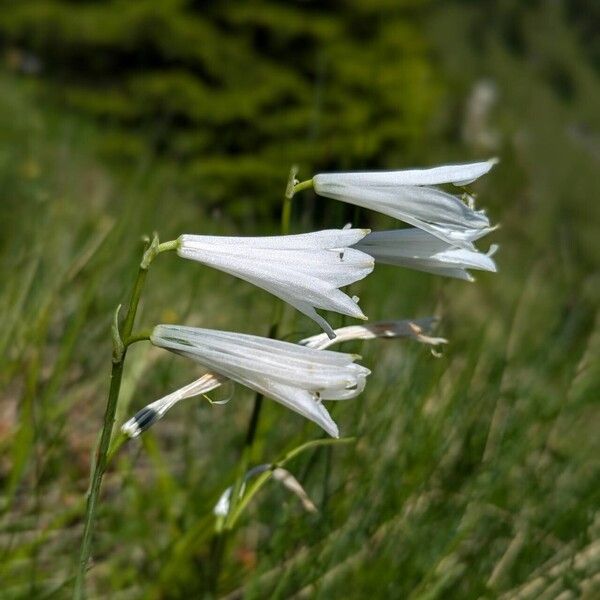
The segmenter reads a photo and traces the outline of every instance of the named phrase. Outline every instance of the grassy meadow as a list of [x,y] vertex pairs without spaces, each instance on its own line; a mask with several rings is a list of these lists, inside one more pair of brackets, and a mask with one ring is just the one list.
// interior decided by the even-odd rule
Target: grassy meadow
[[[127,302],[146,236],[157,230],[163,242],[184,232],[233,235],[275,234],[290,165],[298,163],[302,180],[324,170],[404,168],[499,157],[500,164],[473,186],[478,202],[501,227],[488,238],[499,245],[497,274],[481,273],[473,284],[383,265],[352,289],[371,320],[441,316],[437,332],[450,340],[439,358],[413,340],[378,340],[341,346],[360,355],[373,372],[362,396],[330,407],[343,436],[355,437],[352,443],[309,450],[287,464],[319,509],[311,514],[275,480],[268,483],[253,500],[229,542],[215,596],[224,598],[591,599],[600,597],[600,339],[599,298],[600,51],[586,20],[599,16],[583,2],[489,2],[377,1],[217,3],[162,1],[156,3],[36,1],[1,4],[0,149],[0,599],[71,598],[90,467],[106,402],[111,362],[110,327],[116,305]],[[237,384],[209,395],[223,406],[198,399],[182,402],[151,430],[120,448],[104,479],[87,587],[89,598],[134,599],[203,598],[211,577],[209,556],[215,500],[234,480],[254,395]],[[166,253],[152,265],[138,318],[140,327],[174,323],[267,335],[274,298],[242,281]],[[129,350],[117,416],[119,425],[147,403],[191,381],[199,371],[190,363],[140,342]],[[265,400],[251,464],[271,462],[299,444],[324,437],[319,428],[272,401]],[[398,225],[391,219],[304,192],[293,199],[292,232],[343,226],[346,222],[381,229]],[[295,341],[318,332],[314,323],[288,307],[281,326],[284,339]],[[352,321],[330,314],[334,327]]]

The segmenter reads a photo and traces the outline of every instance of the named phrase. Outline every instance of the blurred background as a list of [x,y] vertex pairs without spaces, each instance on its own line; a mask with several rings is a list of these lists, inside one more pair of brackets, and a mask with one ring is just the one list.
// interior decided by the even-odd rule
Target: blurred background
[[[298,164],[300,180],[326,170],[405,168],[500,157],[501,163],[475,186],[479,204],[501,228],[489,238],[500,245],[498,274],[481,273],[474,284],[383,266],[353,289],[371,320],[441,315],[440,333],[451,340],[440,359],[413,341],[378,341],[341,347],[361,354],[374,372],[363,396],[332,408],[343,435],[357,435],[356,444],[306,453],[288,465],[318,506],[318,514],[304,513],[298,500],[273,481],[254,501],[233,540],[219,586],[225,598],[251,598],[596,598],[600,596],[599,439],[599,325],[600,4],[581,0],[370,0],[213,2],[185,0],[1,0],[0,5],[0,598],[69,598],[78,549],[91,454],[104,412],[110,367],[110,321],[116,304],[126,301],[142,249],[141,237],[157,229],[163,241],[185,232],[242,235],[275,233],[290,165]],[[253,395],[240,387],[223,407],[199,399],[180,404],[155,428],[123,448],[105,478],[89,582],[91,598],[200,598],[206,582],[212,504],[233,479]],[[273,304],[269,295],[229,276],[164,254],[153,264],[138,323],[171,322],[267,334]],[[118,423],[147,403],[192,380],[193,366],[139,343],[129,351]],[[398,226],[393,220],[303,192],[294,198],[293,232],[353,224],[382,228]],[[270,401],[264,407],[254,463],[269,462],[294,445],[322,436],[315,426]],[[314,323],[288,310],[284,330],[290,341],[316,332]],[[349,323],[331,314],[334,327]]]

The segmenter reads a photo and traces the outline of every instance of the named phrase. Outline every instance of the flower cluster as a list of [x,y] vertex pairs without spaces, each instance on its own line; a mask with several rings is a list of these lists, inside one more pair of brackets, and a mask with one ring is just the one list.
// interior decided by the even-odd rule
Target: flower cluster
[[376,232],[347,228],[294,235],[259,237],[227,237],[183,234],[175,244],[178,255],[231,274],[273,294],[314,320],[325,332],[301,341],[297,344],[245,334],[172,325],[157,325],[150,338],[153,344],[196,361],[207,371],[201,378],[144,408],[122,426],[122,431],[134,438],[158,420],[181,399],[205,394],[230,379],[275,400],[319,425],[331,436],[338,437],[338,428],[322,401],[353,399],[364,390],[370,370],[356,363],[359,356],[327,350],[332,344],[355,339],[410,337],[431,345],[444,344],[447,340],[428,336],[434,320],[394,321],[345,327],[334,331],[317,310],[333,311],[354,318],[367,319],[358,305],[358,298],[347,295],[341,288],[364,279],[372,272],[375,262],[396,265],[444,276],[474,281],[468,269],[496,272],[496,265],[492,257],[497,248],[493,244],[487,253],[480,253],[473,243],[494,229],[484,211],[475,209],[473,196],[466,192],[460,197],[435,187],[444,184],[465,186],[490,171],[497,160],[417,170],[318,174],[300,188],[312,186],[318,195],[376,211],[410,224],[410,228]]

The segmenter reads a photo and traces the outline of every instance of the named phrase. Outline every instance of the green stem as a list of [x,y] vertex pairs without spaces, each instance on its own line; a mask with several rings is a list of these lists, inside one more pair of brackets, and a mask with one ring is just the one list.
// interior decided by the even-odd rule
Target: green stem
[[298,183],[293,186],[293,192],[294,194],[300,191],[307,189],[313,188],[314,184],[313,179],[309,179],[311,180],[306,180],[302,182]]
[[229,527],[233,528],[238,519],[251,500],[271,476],[274,470],[278,467],[283,467],[286,463],[307,450],[321,446],[326,446],[329,450],[333,445],[337,445],[355,442],[355,438],[343,438],[339,439],[325,438],[315,440],[302,444],[286,454],[280,459],[271,465],[271,469],[259,476],[253,484],[249,485],[243,496],[240,500],[235,510],[231,516]]
[[91,552],[92,535],[98,500],[103,475],[106,468],[108,448],[110,441],[123,372],[123,360],[112,365],[110,389],[105,414],[103,427],[99,445],[97,458],[88,495],[87,501],[83,535],[75,587],[74,599],[78,600],[85,597],[84,584],[87,567]]
[[124,341],[124,346],[127,347],[135,343],[142,341],[146,341],[150,340],[151,332],[150,330],[144,330],[139,332],[132,334]]
[[144,287],[147,274],[147,269],[140,267],[137,276],[132,294],[128,311],[122,328],[121,337],[125,340],[129,340],[133,329],[134,322],[142,292]]
[[284,196],[281,217],[281,235],[286,235],[289,233],[291,218],[292,200],[294,195],[299,191],[312,187],[313,183],[312,179],[297,184],[296,176],[299,168],[295,165],[291,167],[288,178],[286,189]]
[[[92,468],[91,482],[87,498],[84,526],[74,592],[74,600],[80,600],[85,597],[85,576],[91,553],[93,530],[102,481],[108,462],[108,455],[115,419],[127,349],[127,345],[139,340],[137,336],[131,336],[138,307],[146,279],[148,266],[156,254],[156,249],[160,247],[156,235],[151,244],[146,250],[138,271],[132,292],[128,310],[121,331],[113,332],[121,346],[120,351],[115,354],[113,360],[108,398],[99,445],[97,450],[96,461]],[[127,340],[123,346],[122,339]]]
[[248,428],[245,443],[245,448],[252,448],[256,434],[259,419],[262,405],[263,397],[262,393],[255,396],[255,401]]
[[178,248],[179,244],[179,240],[178,239],[170,241],[166,242],[165,242],[158,245],[157,250],[157,254],[162,252],[175,250]]
[[282,213],[281,230],[281,234],[286,236],[289,232],[289,225],[291,218],[292,198],[285,196],[283,203]]
[[219,530],[214,533],[210,543],[210,553],[211,561],[209,566],[208,581],[208,588],[211,595],[216,597],[218,588],[219,578],[227,540],[226,532]]

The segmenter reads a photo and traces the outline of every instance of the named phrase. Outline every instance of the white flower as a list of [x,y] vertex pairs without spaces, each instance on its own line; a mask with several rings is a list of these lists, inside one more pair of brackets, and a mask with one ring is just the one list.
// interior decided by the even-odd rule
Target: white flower
[[326,230],[307,234],[266,237],[233,237],[186,235],[180,236],[177,251],[180,256],[197,261],[243,279],[274,294],[314,320],[332,336],[332,328],[314,309],[332,310],[355,318],[366,319],[356,302],[338,288],[345,286],[362,279],[373,270],[374,262],[370,256],[350,247],[370,232],[364,229],[346,229],[342,230]]
[[193,359],[220,376],[231,379],[279,402],[288,408],[315,422],[334,438],[339,436],[338,428],[323,405],[321,400],[341,400],[355,397],[363,391],[370,371],[366,368],[354,363],[358,356],[343,353],[317,350],[282,341],[244,334],[172,325],[158,325],[154,329],[150,338],[153,344]]
[[218,387],[224,382],[225,378],[219,376],[212,373],[207,373],[188,385],[146,406],[135,414],[134,416],[122,425],[121,431],[131,438],[135,438],[163,417],[166,412],[181,400],[208,393]]
[[365,340],[379,338],[411,337],[423,343],[431,345],[445,344],[449,341],[440,337],[431,337],[425,334],[431,331],[437,323],[438,319],[433,317],[411,320],[383,321],[369,324],[343,327],[335,330],[336,338],[330,339],[322,333],[302,340],[298,344],[313,348],[324,349],[338,343],[355,340]]
[[452,245],[422,230],[414,228],[385,231],[371,233],[358,243],[356,247],[374,258],[377,263],[381,263],[407,267],[440,275],[472,281],[475,280],[466,269],[474,269],[497,272],[496,264],[492,258],[498,247],[492,244],[487,254],[478,252],[475,248],[471,249],[463,248]]
[[430,186],[447,183],[465,185],[487,173],[497,161],[493,159],[489,161],[469,164],[443,166],[429,169],[380,172],[362,172],[319,174],[313,178],[314,189],[318,194],[383,213],[422,229],[451,244],[471,249],[473,242],[493,229],[484,211],[477,211],[463,202],[460,198]]
[[[288,490],[297,495],[305,509],[309,512],[317,512],[316,507],[302,486],[292,474],[287,470],[271,464],[263,464],[252,468],[245,474],[243,483],[240,489],[239,496],[241,499],[244,494],[246,482],[253,477],[271,470],[271,476],[276,480],[281,482]],[[213,509],[213,515],[220,517],[225,517],[229,514],[231,496],[233,489],[232,485],[223,491]]]
[[[331,339],[324,333],[312,336],[302,340],[297,344],[322,351],[334,344],[354,340],[363,340],[379,338],[386,338],[409,337],[426,344],[435,345],[448,343],[445,338],[431,337],[427,334],[437,325],[438,319],[433,317],[411,320],[383,321],[364,325],[350,326],[339,328],[334,331],[336,337]],[[224,377],[209,372],[190,384],[148,405],[139,411],[120,428],[131,438],[136,437],[163,417],[166,412],[182,399],[189,398],[210,392],[229,380]],[[222,404],[226,401],[212,401],[213,404]]]

